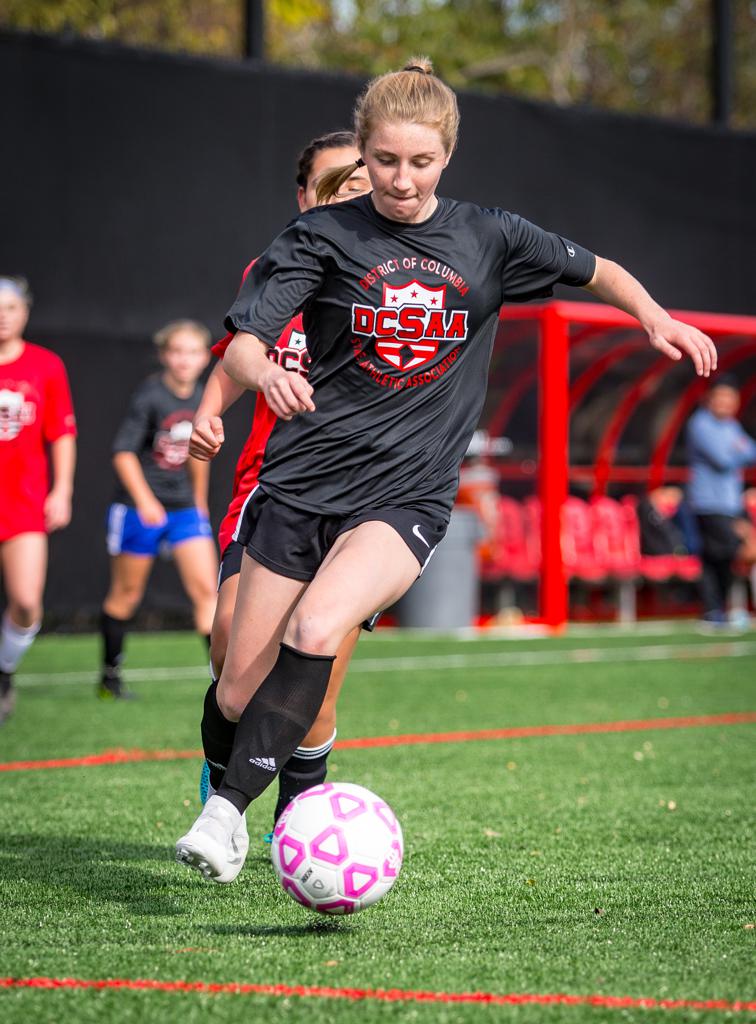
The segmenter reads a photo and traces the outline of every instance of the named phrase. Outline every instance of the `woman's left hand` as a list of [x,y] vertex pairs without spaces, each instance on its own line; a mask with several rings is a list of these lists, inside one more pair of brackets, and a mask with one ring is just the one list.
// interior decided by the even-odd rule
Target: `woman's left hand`
[[666,315],[646,328],[651,345],[663,354],[676,361],[680,360],[683,354],[687,354],[693,362],[698,375],[708,377],[717,367],[717,350],[711,338],[696,328]]

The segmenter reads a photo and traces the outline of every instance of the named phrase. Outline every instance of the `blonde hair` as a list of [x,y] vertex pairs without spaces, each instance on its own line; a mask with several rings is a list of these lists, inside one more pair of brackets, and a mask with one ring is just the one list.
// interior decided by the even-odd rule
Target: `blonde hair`
[[197,321],[190,319],[180,319],[168,323],[155,332],[153,339],[155,345],[161,352],[165,349],[173,335],[179,331],[183,330],[187,330],[191,331],[201,338],[205,346],[210,347],[212,340],[211,332],[205,325]]
[[[446,155],[452,154],[457,142],[460,117],[455,93],[434,74],[432,62],[425,56],[411,58],[401,71],[386,73],[371,80],[355,106],[354,125],[357,143],[362,152],[371,133],[379,123],[411,123],[427,125],[438,130]],[[327,171],[319,181],[316,194],[318,204],[322,205],[335,196],[357,167],[363,165],[361,161]]]

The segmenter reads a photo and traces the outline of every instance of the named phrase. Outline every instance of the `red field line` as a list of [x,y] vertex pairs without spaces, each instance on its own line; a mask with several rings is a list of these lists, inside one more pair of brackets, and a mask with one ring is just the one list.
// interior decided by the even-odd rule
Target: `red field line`
[[[711,715],[555,725],[512,727],[499,729],[437,733],[422,733],[358,738],[336,741],[336,749],[359,749],[435,743],[450,743],[552,736],[609,733],[688,728],[756,723],[756,711]],[[115,749],[98,754],[67,758],[15,761],[0,763],[0,772],[99,766],[138,762],[197,759],[203,756],[201,750],[163,750]]]
[[596,994],[580,995],[561,993],[528,993],[444,992],[391,989],[364,989],[298,985],[234,983],[216,984],[203,982],[163,981],[151,979],[86,979],[33,977],[29,978],[0,978],[0,988],[22,988],[68,990],[75,989],[157,991],[176,993],[226,994],[337,999],[352,1001],[376,1000],[386,1002],[449,1003],[466,1003],[496,1005],[538,1004],[543,1005],[581,1005],[599,1008],[620,1009],[631,1008],[656,1009],[717,1010],[727,1012],[743,1012],[756,1011],[756,1001],[699,1000],[691,999],[660,999],[649,997],[609,996]]
[[694,727],[756,723],[756,712],[743,712],[711,715],[635,720],[624,720],[608,722],[516,727],[486,730],[371,737],[337,741],[336,747],[342,749],[381,747],[416,744],[446,743],[566,735],[690,728]]
[[149,761],[167,761],[202,758],[203,754],[202,750],[174,750],[170,749],[160,750],[146,750],[117,748],[102,753],[77,757],[40,760],[25,760],[0,763],[0,772],[53,769],[60,768],[87,767]]

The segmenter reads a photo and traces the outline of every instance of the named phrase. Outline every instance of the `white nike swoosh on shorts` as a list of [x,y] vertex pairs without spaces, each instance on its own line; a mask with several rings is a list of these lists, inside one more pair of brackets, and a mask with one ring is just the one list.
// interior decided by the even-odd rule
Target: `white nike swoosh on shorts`
[[419,524],[415,524],[412,529],[412,533],[420,540],[426,545],[429,549],[431,546],[424,536],[421,533]]

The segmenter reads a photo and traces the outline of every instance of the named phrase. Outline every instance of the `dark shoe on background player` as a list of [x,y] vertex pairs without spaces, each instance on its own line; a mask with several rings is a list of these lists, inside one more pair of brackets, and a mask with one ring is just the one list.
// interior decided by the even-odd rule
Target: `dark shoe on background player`
[[136,699],[136,695],[125,688],[118,669],[106,668],[102,674],[97,689],[98,696],[102,699],[110,700],[108,699],[129,700]]
[[12,674],[5,672],[0,672],[0,725],[12,714],[15,707],[16,692],[13,683]]
[[728,624],[727,616],[724,610],[715,609],[706,612],[696,623],[696,628],[697,632],[707,635],[723,633],[727,628]]

